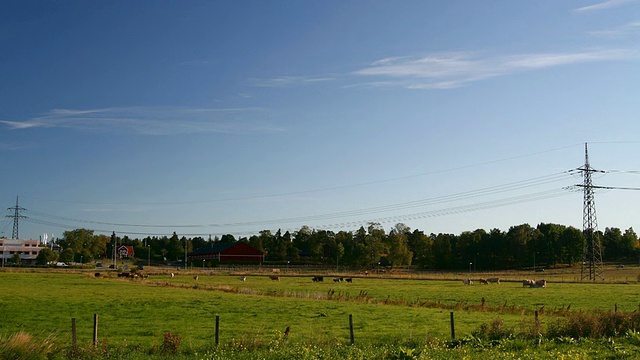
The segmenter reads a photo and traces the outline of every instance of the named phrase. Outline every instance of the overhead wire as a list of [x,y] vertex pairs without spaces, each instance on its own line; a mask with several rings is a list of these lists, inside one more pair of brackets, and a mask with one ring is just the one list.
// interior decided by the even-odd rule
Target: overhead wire
[[[358,221],[350,221],[331,224],[319,225],[318,228],[325,229],[350,227],[362,225],[370,223],[386,223],[437,217],[488,209],[541,200],[569,195],[572,193],[559,189],[554,189],[535,193],[516,196],[508,198],[489,201],[473,204],[428,211],[415,213],[369,219]],[[51,222],[35,218],[26,218],[27,221],[39,224],[61,228],[70,229],[74,229],[74,225],[63,224]],[[149,236],[153,235],[162,236],[167,235],[167,233],[156,233],[129,231],[118,229],[118,233],[124,233],[134,235],[145,235]],[[204,236],[211,235],[211,233],[181,233],[182,236]],[[236,232],[226,232],[238,235],[243,234],[247,235],[256,234],[263,230],[256,231]],[[100,233],[111,233],[114,229],[92,229]],[[294,231],[298,229],[291,228],[287,231]]]
[[7,214],[8,215],[4,215],[4,212],[1,216],[3,217],[0,220],[0,237],[5,237],[5,231],[8,229],[11,222],[9,219],[9,217],[10,213],[8,209],[5,211]]
[[46,218],[50,218],[65,221],[70,221],[74,222],[95,224],[104,225],[118,226],[139,227],[157,227],[161,228],[165,227],[172,228],[195,227],[199,227],[204,225],[190,224],[192,225],[177,225],[155,224],[141,224],[119,223],[107,222],[88,220],[79,219],[60,216],[56,215],[52,215],[36,211],[31,211],[31,214],[41,216]]
[[421,177],[431,175],[450,172],[482,166],[501,162],[529,157],[584,145],[579,143],[559,147],[526,154],[503,158],[445,169],[425,172],[390,178],[343,185],[279,193],[240,197],[186,201],[148,202],[111,202],[103,203],[63,200],[47,199],[26,194],[20,196],[35,200],[51,202],[74,204],[97,205],[183,205],[235,201],[251,200],[269,198],[280,197],[344,189],[380,184]]
[[[24,220],[46,225],[70,229],[75,229],[74,223],[102,225],[123,228],[162,228],[189,229],[213,227],[241,227],[293,223],[313,222],[341,218],[370,215],[387,212],[402,211],[452,202],[470,200],[476,198],[548,184],[563,180],[566,174],[575,174],[576,168],[562,173],[553,174],[526,180],[448,195],[374,207],[321,214],[276,219],[248,221],[216,224],[135,224],[86,220],[43,213],[30,210],[30,216]],[[441,170],[366,182],[314,189],[241,197],[192,201],[133,203],[101,203],[44,199],[25,195],[21,196],[38,200],[65,203],[105,205],[169,205],[207,203],[281,197],[379,184],[465,169],[499,162],[527,157],[583,145],[579,143],[543,151]],[[540,192],[441,209],[356,221],[327,225],[326,227],[373,222],[384,222],[440,216],[464,212],[481,210],[568,195],[572,186],[566,186],[561,189]],[[640,188],[599,186],[594,188],[605,190],[640,190]],[[640,174],[640,171],[609,170],[605,173]],[[125,232],[135,235],[166,235],[164,234],[151,234],[147,232]],[[96,231],[109,233],[113,230],[95,229]],[[199,236],[208,234],[183,234],[186,235]],[[244,234],[257,233],[257,231],[244,233]],[[610,142],[592,142],[596,143],[612,143]]]
[[182,224],[174,224],[170,225],[164,224],[136,224],[120,223],[85,220],[47,214],[42,212],[32,211],[31,215],[55,220],[103,225],[131,227],[168,228],[220,227],[243,226],[251,226],[274,223],[285,223],[307,221],[315,221],[336,218],[366,215],[376,213],[402,210],[449,202],[462,200],[530,187],[550,183],[560,180],[566,176],[566,172],[563,172],[539,177],[480,189],[426,199],[424,199],[369,208],[314,215],[296,217],[227,223],[197,224],[186,225]]
[[285,218],[231,223],[213,224],[208,225],[220,227],[229,226],[248,226],[275,223],[282,223],[324,220],[339,217],[345,217],[367,215],[374,213],[395,211],[444,203],[463,200],[510,191],[546,184],[560,180],[566,176],[566,172],[559,174],[554,174],[532,179],[515,182],[491,187],[432,198],[400,203],[386,205],[370,208],[331,213],[290,218]]
[[[316,215],[278,219],[251,221],[223,224],[193,225],[164,225],[156,226],[152,225],[116,223],[85,220],[48,214],[35,211],[27,220],[44,225],[70,229],[76,228],[66,222],[76,222],[125,227],[172,228],[181,228],[188,229],[208,227],[228,227],[251,226],[293,223],[300,223],[373,214],[394,211],[405,210],[437,204],[464,200],[537,186],[559,181],[567,177],[567,172],[563,172],[505,184],[426,199],[362,209]],[[399,220],[414,219],[447,215],[457,213],[473,211],[531,201],[557,196],[567,190],[562,188],[552,190],[477,203],[473,204],[415,213],[385,217],[327,225],[333,227],[341,225],[346,226],[371,222],[387,222]],[[119,232],[124,232],[135,235],[166,235],[146,232],[128,231],[119,229]],[[113,230],[99,229],[94,230],[108,233]],[[196,233],[192,236],[202,236],[207,234]]]

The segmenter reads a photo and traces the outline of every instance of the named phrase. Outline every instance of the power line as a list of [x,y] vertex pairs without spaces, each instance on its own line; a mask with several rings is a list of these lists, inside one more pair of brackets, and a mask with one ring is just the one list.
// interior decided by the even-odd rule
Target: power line
[[543,185],[563,180],[567,177],[567,172],[562,172],[500,185],[431,198],[380,206],[376,207],[321,214],[304,216],[284,218],[227,223],[195,224],[186,225],[182,224],[169,225],[165,224],[158,225],[150,224],[135,224],[95,221],[78,219],[32,211],[31,215],[46,219],[40,221],[51,221],[73,222],[101,225],[148,228],[187,228],[210,227],[233,227],[266,225],[276,223],[297,223],[367,215],[393,211],[399,211],[439,204],[472,199],[478,197],[491,195]]
[[47,199],[43,198],[26,195],[22,195],[33,200],[72,204],[97,205],[183,205],[221,202],[240,201],[281,197],[344,189],[360,187],[411,179],[431,175],[450,172],[482,166],[506,161],[519,159],[571,148],[583,144],[573,144],[560,147],[526,154],[503,158],[467,165],[440,170],[425,172],[403,176],[364,182],[312,189],[288,192],[258,195],[254,196],[239,197],[190,201],[147,202],[138,202],[134,203],[126,202],[117,202],[103,203],[76,201]]
[[165,227],[170,228],[196,227],[200,227],[205,225],[190,224],[192,225],[177,225],[155,224],[141,224],[119,223],[86,220],[66,217],[48,214],[36,211],[30,212],[35,216],[39,215],[43,217],[59,220],[66,221],[104,225],[117,226],[140,227],[150,227],[161,228]]
[[[330,228],[356,226],[373,222],[381,223],[398,222],[402,222],[408,220],[429,218],[476,211],[506,206],[569,195],[572,194],[564,189],[554,189],[530,194],[520,195],[507,198],[482,202],[478,203],[422,212],[394,216],[375,218],[360,221],[340,222],[340,223],[318,226],[318,228]],[[27,221],[50,226],[71,229],[76,228],[71,225],[52,222],[32,217],[30,217]],[[167,233],[156,233],[127,231],[120,229],[117,232],[135,235],[156,235],[160,236],[167,235]],[[206,236],[210,233],[186,233],[181,235],[188,236]],[[103,229],[94,229],[94,231],[105,233],[109,233],[113,230]],[[254,231],[242,232],[242,234],[257,234],[260,230]],[[235,232],[236,236],[239,233]]]
[[[164,224],[137,224],[86,220],[30,211],[31,216],[24,221],[68,229],[78,228],[68,223],[79,223],[109,226],[141,228],[171,228],[182,229],[186,231],[209,227],[240,227],[294,223],[313,222],[359,216],[368,216],[388,212],[405,211],[418,208],[467,200],[554,183],[565,179],[567,174],[583,170],[579,168],[564,172],[511,183],[436,197],[367,208],[321,214],[275,219],[246,221],[225,223],[168,225]],[[450,215],[465,212],[482,210],[569,195],[565,186],[565,192],[558,189],[464,205],[428,211],[410,213],[401,215],[373,218],[360,221],[346,221],[324,226],[329,227],[359,225],[374,222],[384,223]],[[270,198],[357,187],[396,181],[480,166],[569,148],[582,144],[575,144],[554,149],[523,155],[441,170],[393,178],[323,188],[245,197],[195,201],[140,203],[103,203],[103,205],[132,204],[168,205],[204,203]],[[640,190],[640,188],[626,187],[593,186],[589,189],[618,190]],[[610,171],[597,171],[602,174],[615,173],[640,174],[640,171],[608,170]],[[136,235],[167,235],[165,234],[151,234],[147,232],[130,232],[118,230],[120,232]],[[44,201],[84,204],[99,204],[95,203],[38,199]],[[111,233],[113,229],[94,229],[99,232]],[[183,234],[193,236],[206,236],[212,232],[201,234]],[[260,231],[253,231],[242,234],[255,234]],[[584,184],[573,186],[585,188]]]
[[[590,188],[597,189],[616,190],[640,190],[640,188],[630,187],[624,187],[606,186],[593,186]],[[583,186],[581,185],[576,185],[579,186]]]
[[457,201],[466,200],[482,196],[492,195],[509,191],[517,190],[539,185],[547,184],[551,182],[557,181],[562,178],[554,175],[507,184],[471,191],[438,197],[382,206],[371,208],[332,213],[291,218],[286,218],[256,221],[241,222],[235,223],[211,224],[209,226],[247,226],[273,223],[311,221],[323,220],[335,218],[374,214],[375,213],[404,210],[414,208]]

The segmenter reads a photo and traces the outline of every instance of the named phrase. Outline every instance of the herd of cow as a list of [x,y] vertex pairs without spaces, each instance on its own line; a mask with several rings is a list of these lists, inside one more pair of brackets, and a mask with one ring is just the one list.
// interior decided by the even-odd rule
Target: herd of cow
[[[350,278],[346,278],[340,277],[338,278],[333,278],[333,282],[338,283],[343,282],[352,283],[354,279]],[[316,276],[312,278],[313,283],[314,282],[322,282],[324,281],[324,277],[320,276]]]
[[[500,279],[498,278],[492,278],[486,279],[482,278],[478,280],[481,284],[489,285],[487,284],[491,283],[500,284]],[[470,279],[464,279],[463,281],[464,285],[469,285],[473,284],[473,281]]]
[[[546,288],[547,280],[523,280],[523,287],[538,288]],[[500,278],[492,278],[486,279],[480,278],[482,279],[477,280],[482,284],[488,285],[489,283],[493,283],[500,284]],[[463,282],[464,285],[470,285],[474,282],[470,279],[464,279]]]
[[[538,288],[546,288],[547,280],[531,280],[527,279],[522,281],[523,287]],[[148,275],[141,273],[142,274],[123,272],[117,275],[118,277],[135,278],[141,277],[142,278],[148,278]],[[500,284],[500,278],[489,278],[487,279],[481,278],[477,280],[482,284],[487,285],[491,283]],[[350,283],[354,282],[352,278],[347,278],[339,277],[337,278],[333,278],[333,282],[338,283],[345,282]],[[315,276],[311,278],[313,282],[324,282],[324,276]],[[473,285],[473,280],[469,279],[463,279],[463,285]],[[280,275],[270,275],[269,278],[274,281],[280,281]],[[239,280],[243,282],[247,280],[247,276],[240,276]],[[175,273],[170,273],[171,278],[175,277]],[[94,276],[99,277],[101,273],[95,273]],[[198,281],[198,276],[194,276],[194,280]]]
[[[137,274],[139,273],[122,272],[117,274],[118,277],[132,278],[134,279],[139,277],[144,279],[148,278],[148,275],[143,273]],[[99,277],[100,275],[100,273],[95,273],[94,275],[95,277]]]
[[[334,277],[333,282],[338,283],[343,282],[352,283],[354,279],[350,278],[346,278],[340,277],[339,278],[335,278]],[[322,276],[316,276],[312,277],[312,282],[322,282],[324,281],[324,277]],[[280,281],[280,276],[276,275],[272,275],[268,277],[270,278],[269,279],[276,281]],[[239,278],[242,282],[246,281],[246,276],[243,276]]]
[[546,288],[546,284],[548,282],[545,280],[523,280],[523,287],[538,288]]

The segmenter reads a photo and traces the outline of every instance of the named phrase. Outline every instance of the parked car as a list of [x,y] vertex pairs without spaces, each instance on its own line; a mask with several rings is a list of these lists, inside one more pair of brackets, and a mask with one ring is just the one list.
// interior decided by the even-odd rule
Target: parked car
[[56,265],[58,267],[68,267],[68,265],[66,263],[62,262],[57,262]]

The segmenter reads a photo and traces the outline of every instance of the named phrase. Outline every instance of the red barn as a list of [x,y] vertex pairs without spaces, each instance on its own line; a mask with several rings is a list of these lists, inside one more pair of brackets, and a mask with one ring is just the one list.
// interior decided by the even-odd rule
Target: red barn
[[120,259],[125,258],[133,257],[134,253],[133,246],[122,245],[117,248],[117,253]]
[[215,243],[211,245],[208,245],[189,254],[188,255],[188,261],[208,261],[231,262],[257,262],[262,263],[264,259],[264,253],[261,251],[243,242],[233,242],[231,243]]

